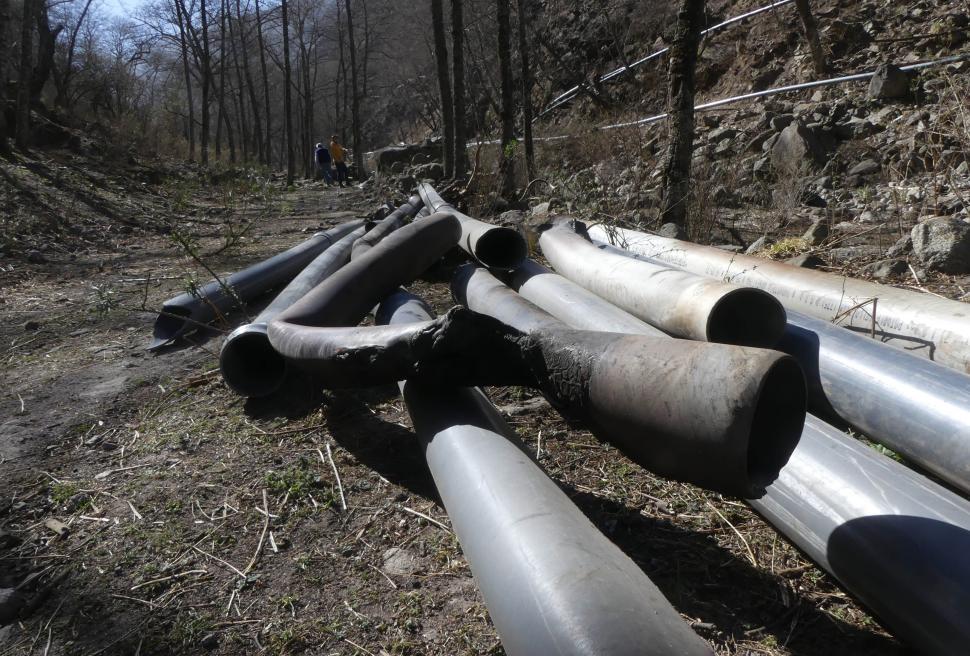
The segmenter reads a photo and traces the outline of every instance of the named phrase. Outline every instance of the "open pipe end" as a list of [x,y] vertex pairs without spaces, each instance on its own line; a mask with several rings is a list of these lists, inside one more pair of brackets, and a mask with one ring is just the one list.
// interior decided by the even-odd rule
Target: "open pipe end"
[[285,378],[287,370],[286,359],[272,347],[267,334],[266,324],[249,324],[239,328],[228,337],[222,348],[220,355],[220,367],[223,378],[229,387],[242,396],[251,397],[260,397],[269,395],[278,390]]
[[494,227],[481,234],[474,245],[474,255],[477,260],[487,267],[504,271],[510,271],[521,265],[528,255],[528,249],[524,237],[516,230],[506,227]]
[[187,321],[190,317],[191,313],[189,309],[179,306],[164,306],[156,319],[153,329],[153,339],[148,348],[149,351],[157,350],[170,343],[188,330],[190,325]]
[[765,492],[767,487],[776,480],[781,470],[787,463],[798,443],[803,429],[806,412],[806,385],[802,369],[793,358],[787,356],[778,359],[769,369],[761,383],[752,420],[747,452],[747,474],[749,490],[745,498],[760,498]]
[[774,296],[762,290],[747,287],[733,290],[720,298],[711,310],[707,324],[707,341],[720,343],[763,348],[772,348],[780,341],[787,323],[787,317],[784,307]]

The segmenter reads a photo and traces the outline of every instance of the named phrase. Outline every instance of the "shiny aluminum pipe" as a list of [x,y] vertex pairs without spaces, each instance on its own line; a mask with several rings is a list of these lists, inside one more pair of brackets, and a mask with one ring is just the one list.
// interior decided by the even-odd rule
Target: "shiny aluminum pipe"
[[[873,610],[894,634],[928,653],[943,655],[959,653],[970,641],[970,626],[964,615],[970,604],[970,503],[933,482],[869,448],[810,414],[806,419],[799,442],[787,464],[762,498],[747,502],[775,528],[805,552],[808,558],[836,577],[845,588]],[[623,311],[601,299],[587,299],[583,304],[546,306],[562,321],[588,329],[636,331],[636,319],[630,315],[618,322],[614,317]],[[515,271],[511,279],[522,294],[544,297],[578,288],[575,284],[547,270]]]
[[275,350],[270,343],[267,332],[267,326],[269,322],[350,261],[351,253],[355,243],[365,235],[366,228],[361,226],[335,243],[312,262],[250,323],[238,327],[227,337],[220,351],[220,369],[224,380],[229,387],[238,394],[249,397],[265,396],[273,393],[281,386],[287,374],[287,360]]
[[[697,274],[765,290],[774,295],[788,309],[827,321],[840,320],[843,326],[858,332],[872,332],[875,311],[875,334],[881,341],[965,373],[970,373],[970,308],[967,304],[833,274],[801,268],[774,261],[731,253],[714,248],[629,230],[591,226],[588,233],[595,240],[618,244],[635,253],[659,262]],[[874,311],[872,299],[878,300]]]
[[[594,653],[615,656],[711,656],[710,646],[693,632],[645,574],[630,558],[607,539],[524,451],[522,443],[479,389],[405,381],[399,385],[438,491],[507,654],[511,656],[587,656]],[[385,300],[378,312],[378,323],[397,324],[431,320],[430,310],[417,298],[401,291]]]
[[[588,290],[671,335],[696,340],[768,348],[773,347],[781,337],[786,325],[785,309],[773,296],[762,290],[730,284],[679,270],[602,251],[574,229],[564,224],[541,232],[538,242],[543,254],[557,272]],[[585,227],[577,222],[573,227],[583,231]]]
[[871,439],[890,448],[965,492],[970,494],[970,376],[893,348],[826,322],[790,311],[788,328],[778,348],[799,360],[808,378],[811,405],[816,414],[833,415],[862,432]]
[[520,265],[528,255],[528,249],[524,237],[516,230],[506,227],[497,226],[480,221],[457,211],[453,206],[444,201],[430,184],[420,183],[417,188],[424,205],[434,212],[443,211],[454,214],[461,222],[462,232],[460,243],[461,248],[483,265],[498,270],[511,270]]
[[374,226],[367,234],[354,244],[351,257],[355,258],[359,257],[369,250],[392,232],[404,226],[409,218],[413,217],[423,206],[421,199],[415,195],[410,198],[408,202],[401,205]]
[[337,226],[327,231],[318,233],[304,242],[286,251],[229,276],[223,282],[213,281],[200,288],[197,294],[186,293],[170,299],[164,303],[153,328],[153,339],[147,350],[153,351],[162,348],[188,332],[204,326],[222,314],[238,306],[239,302],[246,303],[271,290],[285,284],[292,279],[315,258],[338,240],[362,225],[362,221],[350,221]]
[[541,347],[530,357],[548,382],[539,386],[560,412],[589,423],[597,437],[610,441],[635,462],[660,475],[739,496],[759,496],[787,460],[794,447],[805,415],[804,379],[794,360],[775,351],[643,336],[573,331],[511,290],[483,269],[469,266],[461,269],[452,284],[454,297],[474,311],[491,316],[533,338]]

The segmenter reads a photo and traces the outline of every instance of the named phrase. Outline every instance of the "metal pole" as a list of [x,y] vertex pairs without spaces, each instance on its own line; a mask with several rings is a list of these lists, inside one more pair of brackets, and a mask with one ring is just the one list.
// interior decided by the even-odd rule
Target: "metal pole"
[[[599,654],[638,656],[712,655],[710,646],[693,633],[666,599],[635,563],[599,532],[551,479],[524,452],[523,445],[480,390],[407,381],[399,384],[437,488],[506,651],[511,656],[585,656]],[[431,320],[431,311],[417,298],[401,291],[385,300],[378,312],[378,322],[397,324]]]
[[269,291],[286,283],[294,277],[316,257],[339,239],[362,225],[362,221],[351,221],[315,235],[304,242],[286,251],[229,276],[223,282],[225,286],[218,281],[209,282],[195,294],[185,293],[168,300],[163,305],[153,329],[153,339],[147,350],[156,350],[171,343],[179,337],[212,321],[218,316]]
[[[970,639],[970,625],[964,616],[970,605],[970,504],[962,498],[869,448],[811,415],[807,417],[799,444],[778,477],[761,499],[747,501],[773,526],[803,550],[810,559],[835,576],[845,588],[873,610],[896,635],[930,654],[960,654]],[[571,325],[608,331],[635,331],[635,317],[619,322],[613,319],[620,310],[600,298],[581,304],[547,304],[543,307]],[[519,270],[512,275],[513,284],[523,295],[539,302],[554,294],[570,293],[577,285],[537,266],[533,272]]]

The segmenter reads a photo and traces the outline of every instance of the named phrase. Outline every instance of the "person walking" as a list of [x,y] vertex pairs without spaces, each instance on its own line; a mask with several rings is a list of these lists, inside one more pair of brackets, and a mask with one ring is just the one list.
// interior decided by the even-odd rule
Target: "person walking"
[[315,147],[314,155],[316,166],[318,173],[318,180],[321,176],[328,185],[332,185],[333,181],[331,170],[331,156],[329,150],[321,143],[317,143]]
[[336,179],[340,187],[349,186],[347,165],[345,161],[346,153],[346,149],[340,144],[336,135],[332,135],[329,150],[336,169]]

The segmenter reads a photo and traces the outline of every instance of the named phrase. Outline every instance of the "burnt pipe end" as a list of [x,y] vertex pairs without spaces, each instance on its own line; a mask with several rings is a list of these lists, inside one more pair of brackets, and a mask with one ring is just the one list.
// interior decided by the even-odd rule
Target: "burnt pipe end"
[[750,347],[771,348],[777,345],[784,333],[787,322],[786,311],[780,302],[772,295],[759,289],[749,288],[740,288],[727,293],[719,299],[711,310],[707,324],[708,341]]
[[282,385],[287,373],[287,364],[285,358],[274,349],[269,341],[266,324],[251,324],[241,327],[232,333],[223,345],[220,355],[220,367],[223,378],[229,387],[242,396],[249,397],[258,397],[270,395]]
[[521,265],[528,255],[528,249],[524,237],[517,231],[511,228],[503,227],[494,227],[484,232],[479,236],[474,245],[474,255],[477,260],[487,267],[504,271],[509,271]]
[[759,498],[764,495],[767,487],[775,481],[797,446],[803,429],[806,412],[807,395],[805,379],[801,368],[793,358],[786,356],[777,360],[763,377],[758,393],[752,418],[746,461],[749,490],[745,498]]
[[149,351],[154,351],[169,343],[188,331],[191,326],[187,321],[191,316],[191,311],[187,308],[179,306],[164,306],[156,319],[153,329],[153,339],[148,348]]

